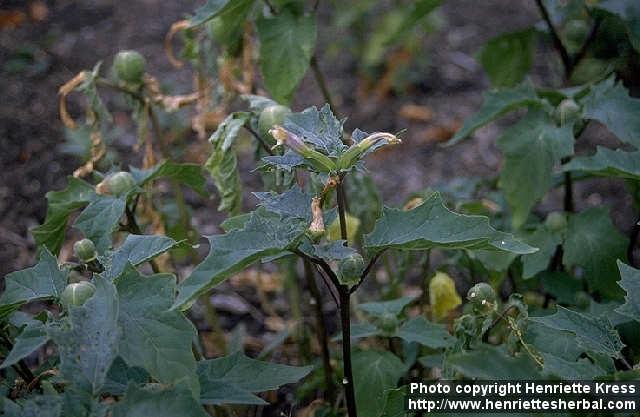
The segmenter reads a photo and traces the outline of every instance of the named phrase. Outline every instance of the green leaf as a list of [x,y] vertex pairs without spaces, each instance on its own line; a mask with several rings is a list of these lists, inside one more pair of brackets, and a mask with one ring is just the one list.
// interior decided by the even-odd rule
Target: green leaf
[[57,325],[49,327],[51,337],[58,347],[60,358],[60,372],[62,377],[80,389],[96,396],[105,382],[107,373],[117,353],[120,330],[117,323],[118,313],[118,302],[116,290],[112,283],[99,276],[95,276],[94,282],[96,290],[93,296],[82,306],[70,306],[69,317]]
[[166,384],[174,384],[181,380],[197,395],[199,389],[196,371],[196,363],[191,347],[196,334],[193,324],[179,311],[169,311],[175,296],[176,285],[174,276],[167,274],[159,274],[147,277],[140,274],[130,265],[116,282],[120,303],[120,310],[118,322],[122,330],[119,346],[119,354],[128,365],[143,368],[157,381]]
[[309,66],[316,42],[316,24],[314,16],[294,16],[287,11],[271,18],[261,18],[256,22],[259,42],[260,42],[260,68],[265,81],[266,88],[279,103],[288,103],[295,89],[304,76]]
[[38,395],[29,399],[22,404],[22,410],[19,415],[22,417],[58,417],[62,415],[62,397],[53,395]]
[[313,249],[312,256],[323,259],[327,261],[336,261],[348,258],[357,253],[357,251],[352,247],[345,246],[345,240],[334,240],[336,241],[331,241],[313,245]]
[[527,380],[541,379],[539,369],[533,359],[525,353],[522,353],[517,356],[510,355],[503,346],[495,346],[482,344],[478,349],[470,351],[464,351],[447,356],[445,360],[445,366],[449,366],[466,377],[487,380],[512,380],[516,379]]
[[554,254],[558,245],[563,242],[562,234],[549,229],[544,225],[539,225],[534,232],[523,237],[523,240],[528,244],[540,250],[531,254],[522,255],[521,259],[523,268],[522,275],[524,279],[528,279],[532,278],[538,273],[547,269],[551,258]]
[[399,358],[387,351],[366,350],[353,352],[353,381],[355,393],[357,410],[360,415],[371,417],[381,416],[386,397],[386,391],[395,388],[400,377],[404,374],[405,366]]
[[0,305],[5,306],[24,303],[39,299],[59,297],[66,285],[66,275],[59,269],[57,260],[46,247],[41,251],[39,261],[35,266],[8,274],[5,278],[5,289],[0,298]]
[[408,394],[408,391],[406,386],[399,388],[395,389],[387,390],[385,394],[385,400],[381,417],[412,417],[416,415],[413,413],[407,413],[405,409],[405,400]]
[[625,304],[624,304],[616,309],[617,312],[640,322],[640,271],[619,261],[617,263],[620,271],[621,279],[618,283],[620,287],[626,291]]
[[554,166],[559,165],[562,157],[573,154],[573,128],[570,124],[558,128],[548,115],[540,110],[532,110],[515,125],[506,130],[502,136],[498,139],[497,144],[504,155],[504,165],[500,175],[499,187],[503,189],[507,201],[512,210],[512,221],[514,228],[518,229],[524,224],[533,205],[545,195],[552,184]]
[[139,235],[129,234],[126,238],[124,243],[114,251],[111,257],[110,268],[106,271],[104,275],[111,279],[118,277],[124,270],[128,262],[134,266],[141,264],[173,248],[178,243],[166,236],[150,235]]
[[484,101],[478,113],[465,120],[463,126],[454,136],[449,142],[450,145],[458,142],[467,137],[479,128],[491,122],[502,115],[513,110],[530,105],[540,105],[540,101],[537,96],[534,88],[530,81],[526,81],[515,87],[507,89],[491,90],[484,94]]
[[606,375],[608,372],[592,362],[587,358],[583,358],[576,361],[568,361],[548,353],[542,353],[543,363],[544,363],[543,372],[548,375],[554,375],[565,380],[592,380],[597,377]]
[[419,206],[409,211],[405,211],[386,207],[384,208],[382,217],[378,219],[373,232],[365,236],[365,247],[374,250],[389,248],[409,250],[424,250],[433,248],[454,249],[476,249],[499,250],[521,254],[534,253],[536,249],[515,239],[512,235],[497,231],[490,226],[488,218],[483,216],[470,216],[454,213],[446,208],[439,193],[434,193]]
[[397,331],[395,336],[399,337],[408,342],[416,342],[434,349],[449,347],[454,345],[455,339],[449,333],[445,325],[441,324],[431,323],[422,316],[418,316],[405,322]]
[[625,259],[625,255],[628,239],[619,232],[613,224],[605,208],[590,208],[580,213],[569,217],[567,235],[564,246],[563,263],[567,266],[580,265],[583,269],[584,278],[588,281],[591,288],[608,297],[619,298],[623,293],[616,283],[618,279],[618,270],[616,264],[616,259]]
[[380,302],[372,302],[360,304],[359,303],[358,308],[375,317],[394,316],[394,317],[400,315],[406,306],[416,299],[413,297],[400,297],[400,298],[388,301]]
[[492,85],[496,87],[512,87],[521,82],[531,67],[533,59],[534,45],[535,36],[536,32],[533,29],[529,28],[524,30],[502,34],[489,40],[480,51],[478,55],[478,59],[487,73]]
[[591,156],[574,158],[568,163],[563,166],[565,171],[585,171],[597,175],[608,177],[616,177],[636,180],[640,180],[640,151],[631,152],[627,152],[620,149],[613,150],[598,146],[595,154]]
[[292,188],[280,194],[273,192],[256,192],[252,193],[259,199],[258,205],[263,207],[268,211],[279,214],[285,217],[289,217],[301,219],[308,221],[312,220],[311,207],[312,195],[303,191],[299,186],[295,185]]
[[117,357],[113,362],[108,372],[106,380],[102,388],[102,394],[107,394],[121,396],[126,392],[127,388],[130,383],[141,384],[145,383],[149,380],[150,376],[144,369],[137,367],[129,367],[121,357]]
[[569,361],[576,361],[585,350],[576,341],[576,337],[574,333],[559,330],[534,321],[528,321],[526,331],[524,337],[524,342],[533,347],[540,353],[548,353],[554,356]]
[[[248,17],[256,0],[235,0],[228,3],[226,7],[206,17],[207,19],[211,19],[208,29],[212,32],[213,38],[216,42],[229,47],[239,45],[242,40],[242,33],[244,28],[244,24]],[[192,28],[194,20],[192,19]],[[198,19],[196,15],[195,19]]]
[[637,117],[640,112],[640,99],[630,97],[627,91],[623,85],[615,82],[612,77],[592,87],[588,95],[586,95],[582,101],[584,106],[584,114],[586,118],[597,120],[603,124],[622,141],[631,144],[637,148],[640,148],[640,118]]
[[128,387],[124,400],[117,403],[113,408],[113,417],[175,417],[179,416],[200,417],[208,417],[208,415],[197,401],[193,397],[187,388],[178,386],[174,387],[164,387],[159,385],[140,388],[133,384]]
[[80,214],[73,225],[83,233],[85,237],[93,241],[98,251],[103,252],[111,247],[112,243],[112,234],[116,229],[120,219],[124,213],[126,204],[124,198],[117,198],[109,196],[102,196],[91,202]]
[[629,39],[636,51],[640,52],[640,4],[634,1],[624,0],[604,0],[594,5],[594,7],[601,9],[618,16],[624,21]]
[[617,332],[613,327],[608,319],[604,317],[596,317],[567,309],[561,306],[557,306],[557,311],[553,315],[541,317],[530,317],[529,320],[535,322],[540,323],[550,328],[575,334],[577,343],[585,349],[593,352],[606,354],[611,357],[620,358],[620,351],[624,346]]
[[218,127],[209,139],[213,146],[213,150],[205,165],[212,178],[220,196],[220,203],[217,210],[223,211],[227,211],[233,214],[238,214],[241,208],[242,198],[242,194],[240,178],[237,165],[237,158],[235,153],[231,147],[237,138],[241,129],[250,117],[249,113],[243,112],[236,112],[228,116]]
[[342,143],[343,133],[343,123],[338,120],[333,114],[329,105],[326,104],[319,110],[314,106],[308,108],[301,112],[286,114],[284,125],[285,129],[298,136],[305,142],[309,143],[317,150],[326,155],[333,156],[339,156],[347,147]]
[[440,0],[418,0],[402,5],[399,4],[395,7],[386,11],[381,21],[375,24],[371,33],[368,34],[368,42],[363,46],[362,59],[363,64],[369,67],[373,67],[382,63],[390,48],[406,39],[407,34],[413,33],[417,24],[427,15],[443,2]]
[[242,229],[232,231],[226,234],[209,236],[210,250],[208,255],[179,286],[179,294],[172,308],[187,308],[192,301],[207,290],[222,282],[231,275],[240,271],[252,263],[265,256],[274,255],[295,245],[306,229],[306,224],[293,221],[283,221],[278,215],[261,210],[253,211],[250,218]]
[[158,179],[164,178],[173,180],[189,187],[195,191],[201,196],[207,196],[206,188],[206,180],[203,174],[201,165],[189,163],[175,163],[168,161],[164,161],[151,168],[145,170],[141,170],[134,167],[130,167],[130,171],[136,182],[140,187]]
[[96,197],[95,191],[93,186],[79,179],[73,177],[69,177],[69,182],[66,188],[60,191],[51,191],[46,194],[48,204],[46,217],[44,223],[32,229],[31,231],[38,245],[47,247],[51,252],[57,255],[59,252],[65,236],[66,228],[69,216],[76,210],[86,205]]
[[283,385],[297,382],[311,371],[312,366],[302,367],[296,367],[260,361],[246,357],[241,351],[228,356],[199,362],[198,367],[198,373],[202,389],[201,394],[201,402],[205,404],[266,404],[263,400],[252,394],[260,392],[274,390]]
[[6,368],[14,364],[33,353],[45,344],[46,344],[49,338],[44,324],[37,320],[35,320],[28,324],[16,338],[13,348],[9,353],[0,366],[0,370]]

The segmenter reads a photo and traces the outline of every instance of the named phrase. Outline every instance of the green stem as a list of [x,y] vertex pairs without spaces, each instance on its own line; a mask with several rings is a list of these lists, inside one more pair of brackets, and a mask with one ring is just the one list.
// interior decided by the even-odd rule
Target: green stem
[[224,331],[220,324],[219,317],[215,308],[211,301],[210,297],[211,293],[207,293],[201,297],[201,302],[205,305],[205,310],[204,317],[208,325],[211,327],[213,339],[218,348],[222,354],[226,354],[227,350],[226,341],[224,335]]

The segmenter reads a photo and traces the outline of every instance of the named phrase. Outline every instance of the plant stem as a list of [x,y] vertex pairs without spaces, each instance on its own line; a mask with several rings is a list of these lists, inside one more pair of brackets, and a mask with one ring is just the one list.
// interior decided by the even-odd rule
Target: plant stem
[[345,241],[344,245],[347,246],[348,244],[347,237],[348,239],[347,231],[345,201],[345,197],[343,183],[343,178],[341,178],[336,187],[337,193],[337,200],[340,224],[341,238]]
[[640,225],[637,224],[640,222],[640,216],[636,221],[632,227],[629,238],[629,243],[627,249],[627,259],[630,265],[636,268],[638,267],[635,261],[634,256],[634,250],[638,237],[640,234]]
[[[350,300],[351,292],[348,285],[336,285],[339,295],[339,305],[341,322],[343,357],[343,365],[344,375],[343,382],[348,414],[349,417],[357,417],[351,357],[350,318]],[[348,245],[347,238],[347,231],[344,187],[343,186],[343,177],[341,177],[336,187],[337,191],[337,200],[340,223],[341,236],[344,241],[345,246]]]
[[329,403],[333,403],[335,399],[335,388],[333,380],[333,372],[330,361],[330,356],[327,331],[326,327],[325,318],[323,312],[321,294],[316,282],[311,262],[303,258],[304,272],[310,292],[315,302],[316,325],[317,329],[316,332],[321,349],[325,382],[326,390],[326,396]]
[[329,90],[324,76],[320,68],[318,62],[317,57],[314,53],[310,61],[310,65],[317,83],[321,91],[325,101],[328,103],[335,116],[339,118],[339,112],[338,112]]
[[270,155],[274,155],[274,153],[259,134],[248,125],[246,123],[244,126],[254,137],[265,151],[266,152]]
[[537,6],[543,19],[548,27],[554,47],[559,54],[563,64],[565,78],[569,80],[573,69],[573,62],[566,48],[562,42],[552,22],[549,14],[546,8],[542,2],[542,0],[535,0]]
[[340,298],[340,312],[342,336],[343,364],[344,377],[343,380],[348,417],[357,417],[354,387],[353,380],[353,374],[351,356],[350,320],[350,295],[348,286],[341,285],[338,289]]
[[201,302],[203,303],[205,308],[204,317],[207,323],[211,328],[212,339],[222,354],[226,354],[227,352],[226,341],[224,335],[224,330],[223,330],[215,307],[212,303],[210,297],[212,293],[205,293],[201,298]]

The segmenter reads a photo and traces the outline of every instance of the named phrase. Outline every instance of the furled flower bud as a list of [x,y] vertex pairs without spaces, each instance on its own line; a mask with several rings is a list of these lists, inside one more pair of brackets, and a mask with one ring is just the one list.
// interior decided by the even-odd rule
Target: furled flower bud
[[274,147],[285,145],[304,158],[310,166],[320,172],[332,172],[336,170],[335,163],[327,156],[311,148],[297,135],[287,130],[281,126],[277,125],[268,131],[274,139],[276,139],[276,144]]
[[312,221],[308,229],[308,232],[314,240],[319,238],[325,233],[325,229],[322,209],[320,205],[322,200],[318,197],[313,197],[312,200],[311,205]]
[[432,314],[434,319],[439,320],[446,318],[451,310],[455,309],[462,301],[456,289],[454,280],[447,274],[443,272],[437,272],[429,283],[429,295]]
[[401,143],[401,140],[393,134],[385,132],[375,132],[350,147],[339,159],[337,163],[339,169],[344,170],[351,168],[355,163],[365,155],[385,145],[392,145]]

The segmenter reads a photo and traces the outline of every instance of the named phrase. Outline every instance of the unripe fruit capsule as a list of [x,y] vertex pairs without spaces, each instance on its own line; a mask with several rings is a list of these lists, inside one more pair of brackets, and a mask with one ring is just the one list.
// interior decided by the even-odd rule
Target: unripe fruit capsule
[[115,56],[113,65],[116,76],[122,81],[129,83],[141,83],[145,70],[146,60],[141,54],[136,51],[121,51]]
[[95,291],[95,286],[89,282],[85,281],[81,281],[83,282],[69,284],[62,293],[60,297],[60,303],[66,308],[72,305],[77,306],[83,305],[88,299],[92,297]]
[[479,283],[475,285],[468,291],[467,296],[468,301],[471,302],[474,308],[481,311],[489,311],[495,307],[496,303],[496,294],[493,288],[489,284],[485,283]]
[[97,254],[96,249],[94,243],[89,239],[85,238],[75,242],[73,246],[73,250],[76,257],[83,262],[90,262],[97,258]]
[[339,278],[341,283],[347,285],[353,285],[357,284],[364,269],[364,259],[359,253],[355,253],[350,256],[340,261],[339,266]]
[[96,190],[99,194],[120,195],[130,191],[136,184],[136,183],[132,175],[128,172],[120,171],[109,176],[96,186]]

